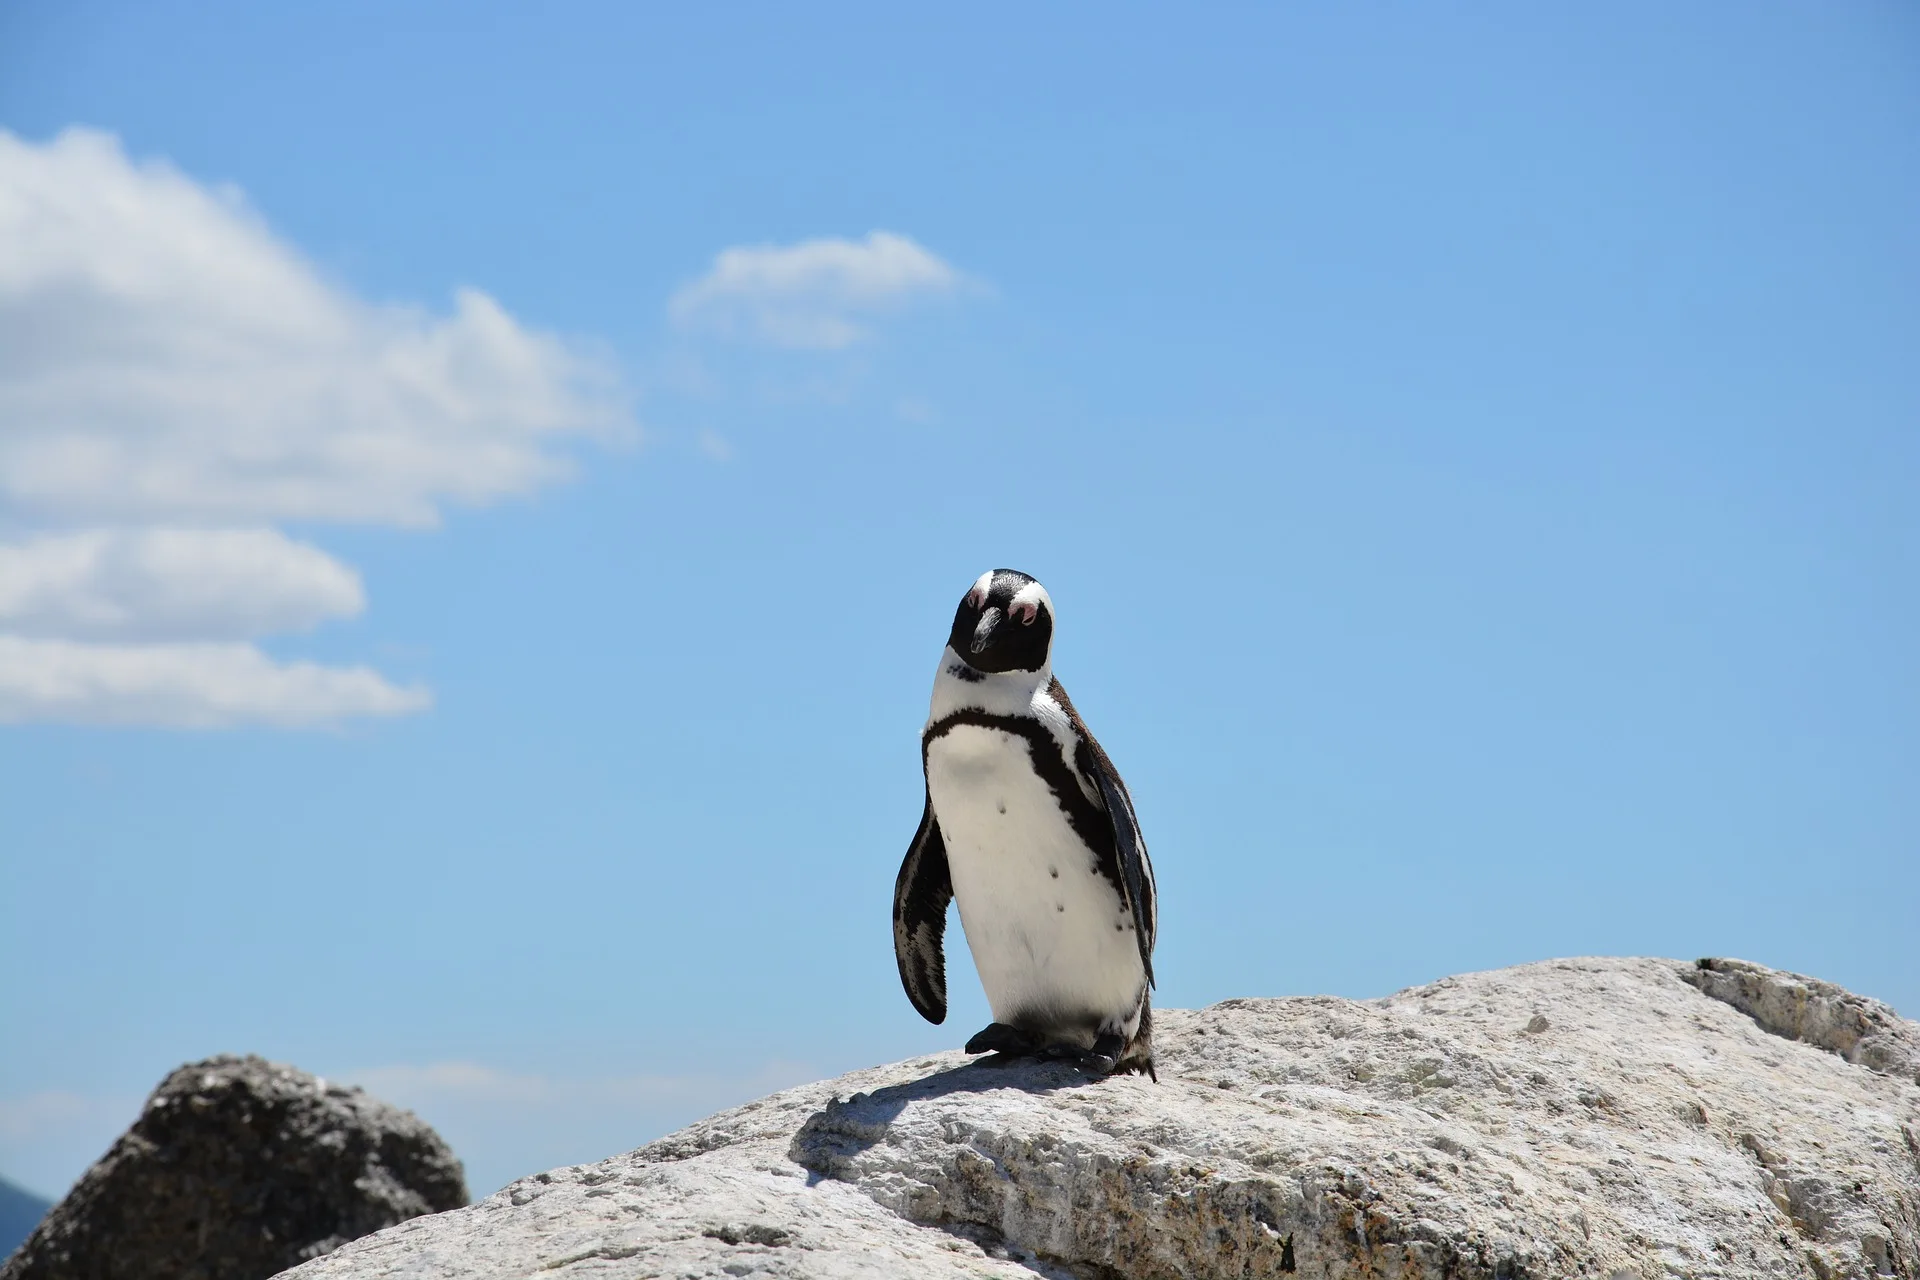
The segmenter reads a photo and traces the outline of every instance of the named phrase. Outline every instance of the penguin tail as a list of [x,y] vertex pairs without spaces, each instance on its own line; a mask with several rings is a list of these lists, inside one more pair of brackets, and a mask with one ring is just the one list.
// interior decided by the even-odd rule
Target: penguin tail
[[1114,1069],[1114,1074],[1129,1073],[1145,1074],[1157,1084],[1158,1080],[1153,1053],[1150,999],[1143,993],[1139,1024],[1135,1033]]

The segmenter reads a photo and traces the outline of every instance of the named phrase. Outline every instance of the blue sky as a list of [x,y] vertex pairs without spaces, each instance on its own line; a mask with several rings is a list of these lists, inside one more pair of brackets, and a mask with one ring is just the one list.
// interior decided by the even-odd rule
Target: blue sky
[[1812,973],[1920,1011],[1920,627],[1912,587],[1920,567],[1920,20],[1906,4],[1427,8],[971,9],[959,20],[874,7],[0,5],[0,614],[0,1174],[57,1195],[180,1060],[246,1050],[370,1085],[442,1127],[484,1194],[515,1175],[622,1151],[685,1120],[787,1083],[958,1043],[988,1017],[962,947],[948,1025],[927,1027],[897,989],[886,904],[922,801],[915,740],[952,606],[982,568],[1010,564],[1042,578],[1059,608],[1056,668],[1135,790],[1161,884],[1160,1004],[1324,991],[1366,997],[1454,972],[1570,954],[1731,954]]

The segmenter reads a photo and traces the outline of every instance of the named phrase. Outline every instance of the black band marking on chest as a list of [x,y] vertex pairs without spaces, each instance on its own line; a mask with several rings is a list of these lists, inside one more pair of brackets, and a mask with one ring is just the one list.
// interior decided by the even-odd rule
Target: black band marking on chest
[[1025,740],[1034,772],[1046,784],[1073,831],[1096,856],[1098,872],[1109,881],[1123,905],[1128,900],[1109,817],[1103,808],[1088,800],[1075,773],[1061,753],[1057,739],[1045,725],[1029,717],[992,713],[977,709],[963,709],[951,713],[930,724],[923,734],[923,773],[930,744],[954,728],[968,726],[1000,730]]

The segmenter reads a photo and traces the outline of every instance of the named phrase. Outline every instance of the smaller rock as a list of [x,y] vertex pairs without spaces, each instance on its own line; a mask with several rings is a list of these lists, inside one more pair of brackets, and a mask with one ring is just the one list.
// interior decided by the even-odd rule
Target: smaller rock
[[140,1277],[144,1280],[261,1280],[364,1235],[420,1215],[460,1207],[469,1202],[462,1166],[439,1136],[417,1117],[353,1089],[256,1057],[221,1056],[177,1068],[150,1096],[140,1117],[0,1268],[0,1280],[96,1280],[100,1277]]

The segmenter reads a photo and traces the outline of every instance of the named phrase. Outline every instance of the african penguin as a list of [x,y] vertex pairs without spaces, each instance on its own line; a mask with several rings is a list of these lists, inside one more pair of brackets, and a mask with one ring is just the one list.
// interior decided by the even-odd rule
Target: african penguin
[[934,684],[930,716],[921,736],[926,808],[896,881],[893,916],[896,957],[903,984],[916,1010],[936,1025],[947,1015],[943,936],[948,901],[958,898],[961,921],[995,1020],[967,1043],[967,1052],[1069,1058],[1097,1072],[1154,1071],[1149,1000],[1157,916],[1153,873],[1127,788],[1051,671],[1052,603],[1042,584],[1018,570],[999,569],[980,575],[958,606]]

